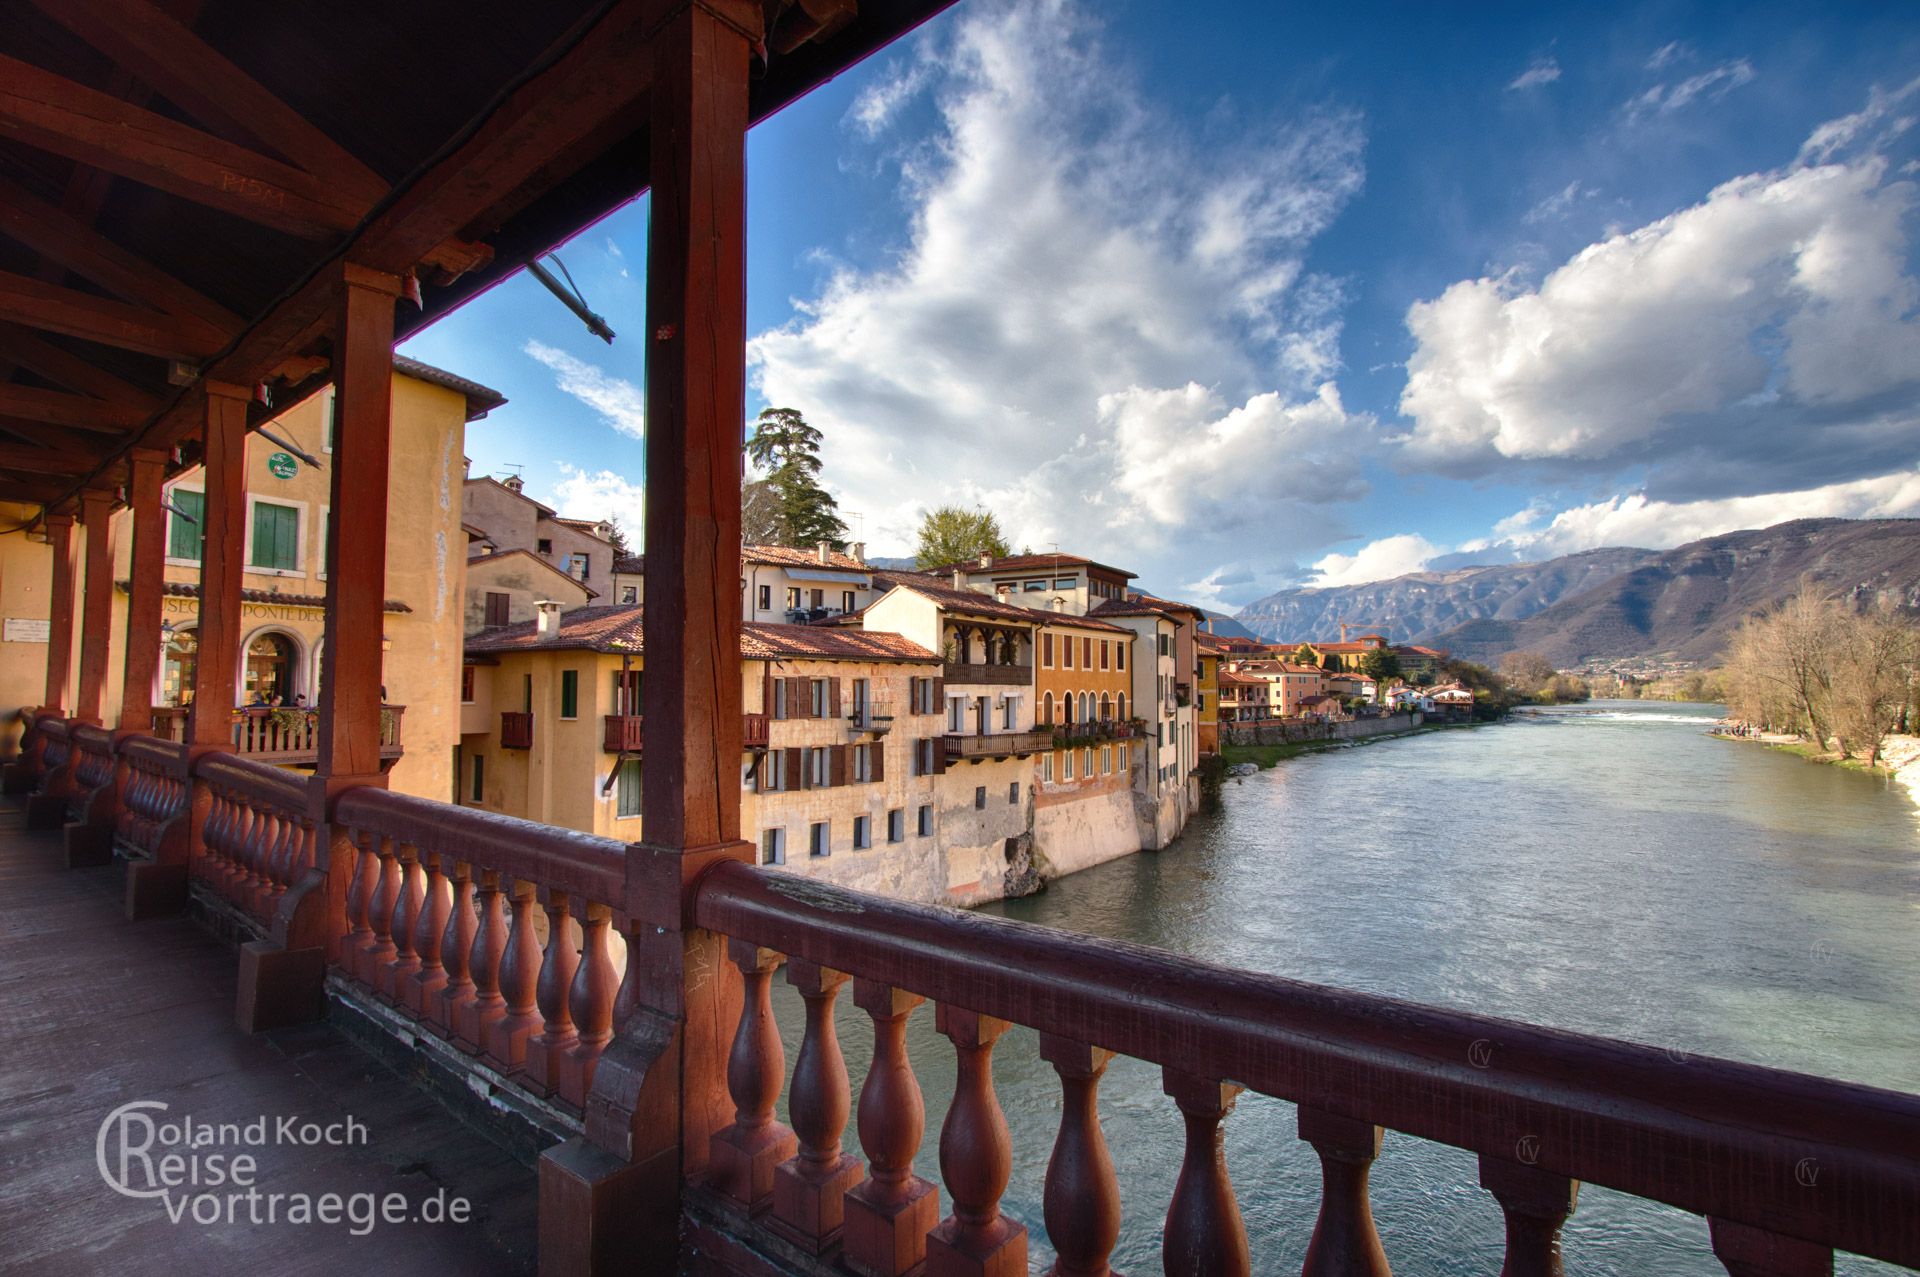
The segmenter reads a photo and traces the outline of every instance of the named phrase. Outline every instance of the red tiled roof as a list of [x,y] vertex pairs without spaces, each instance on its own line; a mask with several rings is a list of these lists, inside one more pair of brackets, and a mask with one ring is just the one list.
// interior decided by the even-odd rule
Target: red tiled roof
[[1001,597],[966,588],[955,588],[950,581],[928,574],[913,572],[874,572],[873,579],[875,590],[884,591],[903,587],[935,602],[948,611],[1000,618],[1021,623],[1067,627],[1114,633],[1131,633],[1120,627],[1088,616],[1027,607],[1007,602]]
[[498,391],[445,370],[396,353],[392,360],[394,372],[451,390],[467,398],[468,422],[486,416],[492,409],[505,405],[507,398]]
[[1105,616],[1133,616],[1160,615],[1172,617],[1188,615],[1198,620],[1205,617],[1203,610],[1193,605],[1165,599],[1139,591],[1129,591],[1125,598],[1106,600],[1092,610],[1094,614]]
[[820,560],[817,549],[766,545],[743,545],[742,558],[744,562],[760,563],[790,567],[805,567],[862,572],[871,571],[866,563],[842,552],[829,550],[825,561]]
[[[484,653],[538,650],[589,650],[603,653],[644,652],[644,632],[640,605],[584,607],[561,615],[556,632],[540,635],[537,620],[484,630],[465,640],[468,657]],[[942,658],[899,635],[886,632],[823,629],[812,626],[747,622],[742,628],[741,649],[742,659],[806,659],[937,663]]]
[[1011,555],[992,559],[987,567],[980,566],[978,559],[965,560],[941,566],[933,571],[949,574],[955,570],[971,573],[1014,572],[1061,568],[1090,568],[1128,579],[1134,578],[1137,574],[1076,555],[1050,553]]
[[468,486],[484,483],[490,483],[534,506],[549,518],[557,517],[556,512],[542,503],[529,496],[523,491],[516,491],[498,479],[491,476],[468,476],[464,482]]
[[747,623],[743,625],[742,656],[749,659],[808,659],[894,661],[938,664],[942,657],[896,633],[845,628],[828,629],[816,626],[775,623]]

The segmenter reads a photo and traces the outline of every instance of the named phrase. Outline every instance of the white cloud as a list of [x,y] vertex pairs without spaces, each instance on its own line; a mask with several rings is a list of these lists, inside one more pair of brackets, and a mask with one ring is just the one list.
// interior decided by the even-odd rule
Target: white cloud
[[1532,287],[1511,275],[1464,280],[1409,309],[1406,322],[1416,342],[1400,407],[1415,423],[1405,443],[1408,462],[1480,474],[1516,459],[1615,469],[1627,463],[1652,465],[1670,486],[1686,471],[1719,470],[1724,486],[1753,492],[1814,477],[1792,467],[1823,466],[1820,479],[1886,472],[1890,447],[1920,443],[1920,282],[1907,272],[1914,184],[1890,178],[1885,159],[1868,153],[1852,160],[1746,175],[1719,186],[1702,203],[1588,246]]
[[641,387],[625,379],[615,376],[564,351],[530,338],[523,347],[523,352],[553,371],[557,388],[591,408],[609,425],[623,434],[639,439],[645,438],[645,413],[644,392]]
[[1610,545],[1665,549],[1707,537],[1804,518],[1883,518],[1920,516],[1920,471],[1909,470],[1872,478],[1798,491],[1689,502],[1652,501],[1643,494],[1633,494],[1562,510],[1542,525],[1543,512],[1533,508],[1501,522],[1492,541],[1463,545],[1462,550],[1482,550],[1491,546],[1511,547],[1520,558],[1542,559]]
[[1870,90],[1868,103],[1861,111],[1824,123],[1814,130],[1800,150],[1801,163],[1825,163],[1838,152],[1885,125],[1877,142],[1910,129],[1915,121],[1910,117],[1888,118],[1895,108],[1920,91],[1920,76],[1891,93],[1874,86]]
[[1690,50],[1682,41],[1674,41],[1663,46],[1650,55],[1645,65],[1647,70],[1660,70],[1673,63],[1690,56]]
[[1316,575],[1306,583],[1313,587],[1345,586],[1392,578],[1421,570],[1443,551],[1423,537],[1415,534],[1401,534],[1372,541],[1351,555],[1336,553],[1327,554],[1312,565]]
[[1666,115],[1681,109],[1699,97],[1717,99],[1757,78],[1757,72],[1746,58],[1738,58],[1723,63],[1675,84],[1662,83],[1638,95],[1625,105],[1629,120],[1636,120],[1652,115]]
[[1233,528],[1259,523],[1281,557],[1340,534],[1325,508],[1361,491],[1358,457],[1371,448],[1371,421],[1343,410],[1336,387],[1342,289],[1304,269],[1306,248],[1362,185],[1358,120],[1330,112],[1253,123],[1237,141],[1205,149],[1181,134],[1102,48],[1098,28],[1078,4],[1054,1],[970,7],[941,43],[925,47],[851,116],[861,131],[883,132],[907,95],[926,92],[939,120],[932,139],[895,139],[911,221],[903,250],[880,266],[841,268],[790,324],[754,337],[748,354],[766,402],[800,409],[823,433],[824,478],[846,508],[864,513],[869,540],[881,554],[909,545],[922,507],[943,502],[983,503],[1002,517],[1014,543],[1080,549],[1174,583],[1228,557]]
[[1567,183],[1565,187],[1541,200],[1523,216],[1523,222],[1530,225],[1549,220],[1556,220],[1565,216],[1576,201],[1584,195],[1590,196],[1594,193],[1585,189],[1578,180]]
[[1507,85],[1508,90],[1524,90],[1543,86],[1558,80],[1563,72],[1553,56],[1543,56],[1534,60],[1525,70]]
[[917,58],[902,66],[898,66],[865,88],[848,110],[848,119],[867,137],[877,136],[892,122],[901,108],[928,85],[933,67],[923,58]]
[[644,524],[644,484],[630,481],[610,469],[591,471],[562,462],[559,467],[563,476],[552,488],[548,503],[565,517],[590,519],[617,518],[632,543],[638,544]]

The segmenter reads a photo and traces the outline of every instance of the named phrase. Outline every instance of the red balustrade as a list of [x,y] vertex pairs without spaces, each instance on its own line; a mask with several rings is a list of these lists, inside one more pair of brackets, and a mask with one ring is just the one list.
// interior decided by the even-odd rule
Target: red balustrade
[[353,873],[334,951],[335,970],[367,997],[380,1001],[469,1056],[477,1068],[576,1110],[583,1108],[598,1057],[613,1036],[626,956],[625,847],[611,840],[365,787],[340,796],[334,814],[353,856]]
[[205,786],[210,799],[197,853],[190,863],[190,876],[206,891],[224,901],[245,922],[263,933],[270,929],[280,898],[315,865],[316,828],[308,807],[309,795],[301,778],[281,769],[225,753],[205,754],[192,765],[192,775]]
[[186,864],[186,816],[192,799],[185,746],[153,738],[136,736],[123,739],[119,752],[127,770],[115,823],[115,842],[129,857],[169,864]]
[[[1118,1229],[1120,1196],[1098,1119],[1098,1080],[1114,1053],[1156,1063],[1187,1131],[1181,1172],[1163,1203],[1166,1271],[1234,1275],[1267,1268],[1251,1256],[1223,1150],[1223,1131],[1242,1088],[1292,1101],[1322,1167],[1322,1196],[1305,1272],[1384,1275],[1390,1268],[1368,1204],[1368,1176],[1386,1128],[1478,1153],[1481,1183],[1507,1224],[1506,1277],[1558,1277],[1560,1231],[1585,1180],[1707,1216],[1714,1252],[1733,1277],[1829,1274],[1834,1249],[1920,1266],[1920,1097],[1395,1001],[1213,966],[1140,946],[886,899],[725,862],[699,880],[692,909],[695,924],[724,936],[749,982],[730,1078],[740,1114],[715,1148],[769,1122],[782,1059],[764,1014],[765,979],[784,956],[809,1003],[804,1068],[796,1064],[792,1109],[801,1144],[775,1175],[800,1177],[838,1155],[841,1123],[829,986],[848,974],[875,1027],[874,1061],[861,1092],[859,1130],[872,1176],[844,1194],[845,1222],[838,1252],[820,1251],[863,1277],[1026,1272],[1025,1229],[1000,1213],[1011,1147],[992,1083],[992,1051],[1009,1023],[1041,1028],[1041,1054],[1060,1074],[1063,1102],[1043,1201],[1058,1274],[1105,1274]],[[919,999],[930,998],[960,1067],[939,1150],[953,1213],[937,1224],[936,1191],[910,1176],[924,1118],[905,1048],[904,1022]],[[796,1235],[778,1213],[740,1226]]]

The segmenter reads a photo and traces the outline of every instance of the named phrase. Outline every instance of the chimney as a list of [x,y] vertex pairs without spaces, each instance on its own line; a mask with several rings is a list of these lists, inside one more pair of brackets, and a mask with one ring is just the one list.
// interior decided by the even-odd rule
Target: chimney
[[817,561],[822,564],[828,563],[831,551],[829,542],[825,540],[819,540],[816,545]]
[[541,637],[555,635],[560,629],[561,611],[562,606],[558,601],[538,600],[535,604],[537,619],[537,632]]
[[510,475],[502,481],[503,486],[515,493],[522,493],[524,485],[523,479],[518,475]]
[[853,542],[849,548],[850,557],[863,564],[865,563],[865,547],[864,542]]
[[952,585],[954,589],[965,589],[967,587],[963,571],[958,568],[954,568],[952,575]]
[[979,568],[984,569],[989,569],[993,566],[994,557],[990,552],[982,551],[979,556],[978,561]]

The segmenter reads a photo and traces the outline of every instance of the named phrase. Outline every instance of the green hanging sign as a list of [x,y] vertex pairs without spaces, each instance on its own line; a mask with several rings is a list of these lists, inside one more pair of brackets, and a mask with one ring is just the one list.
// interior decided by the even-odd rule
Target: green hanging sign
[[299,463],[293,456],[285,452],[274,452],[267,458],[267,468],[274,477],[284,480],[293,478],[298,473]]

